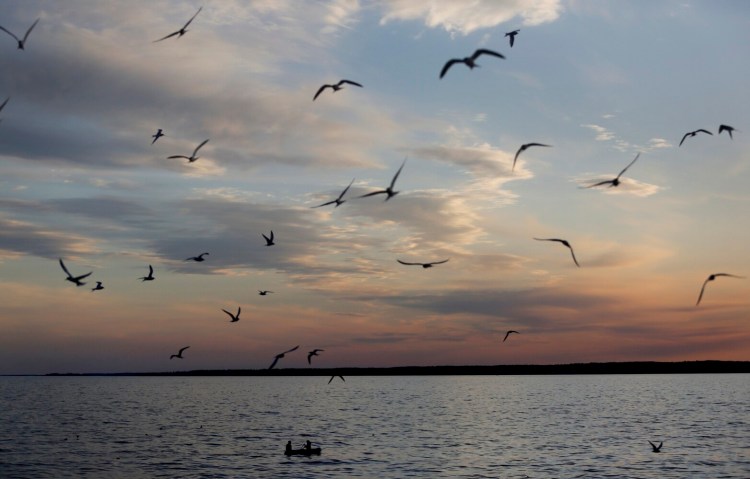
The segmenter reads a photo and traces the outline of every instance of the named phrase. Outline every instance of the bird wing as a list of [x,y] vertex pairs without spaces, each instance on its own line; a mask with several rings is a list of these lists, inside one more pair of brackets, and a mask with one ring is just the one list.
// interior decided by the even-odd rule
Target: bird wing
[[179,34],[181,32],[179,31],[175,31],[175,32],[168,35],[152,42],[156,43],[154,42],[159,42],[163,40],[167,39]]
[[451,59],[445,64],[441,71],[439,78],[442,79],[452,65],[456,63],[460,63],[464,61],[457,59]]
[[695,131],[698,132],[703,132],[708,134],[712,136],[714,135],[711,132],[704,129],[699,129]]
[[190,159],[190,157],[183,155],[173,155],[166,158],[170,159],[181,158],[187,159]]
[[284,354],[295,351],[296,350],[299,348],[299,345],[295,346],[295,347],[288,350],[283,353]]
[[8,102],[10,98],[11,97],[7,97],[5,101],[1,104],[0,105],[0,112],[5,107]]
[[591,188],[603,185],[608,183],[612,184],[614,183],[613,180],[606,180],[588,186],[584,188]]
[[89,273],[72,278],[72,279],[76,281],[80,281],[80,280],[84,279],[92,274],[94,272],[91,272]]
[[273,240],[267,236],[263,233],[261,233],[263,237],[266,241],[268,243],[269,243]]
[[441,264],[445,263],[449,261],[449,259],[444,260],[435,262],[427,263],[433,265]]
[[224,312],[232,318],[233,321],[235,318],[234,314],[233,314],[230,312],[224,309],[221,310]]
[[68,277],[68,278],[72,278],[72,276],[64,264],[62,259],[60,257],[59,262],[59,263],[62,268]]
[[737,278],[744,278],[744,277],[731,274],[723,273],[715,273],[713,276],[717,277],[718,276],[730,277]]
[[273,241],[274,237],[274,233],[271,229],[270,234],[270,240]]
[[195,148],[193,152],[193,156],[195,156],[200,148],[204,146],[209,140],[210,139],[207,139],[205,140]]
[[277,355],[274,359],[272,363],[269,367],[268,370],[273,369],[273,368],[277,363],[280,357]]
[[342,191],[338,198],[340,201],[349,189],[353,183],[355,179],[353,178],[349,185]]
[[326,88],[331,87],[332,89],[332,86],[327,84],[321,86],[314,96],[313,101],[315,101],[315,100]]
[[481,55],[486,54],[498,57],[498,58],[505,59],[505,56],[497,52],[487,49],[477,49],[470,59],[475,60]]
[[682,138],[678,146],[678,147],[682,145],[684,141],[691,133],[692,132],[687,132]]
[[328,382],[328,384],[330,384],[334,378],[336,376],[331,376],[331,377]]
[[29,35],[36,25],[38,23],[39,19],[37,19],[29,28],[26,32],[23,39],[23,44],[26,41]]
[[337,200],[332,200],[325,203],[316,206],[310,207],[313,208],[318,208],[324,206],[325,206],[336,203]]
[[577,267],[581,267],[580,266],[576,258],[573,248],[569,244],[567,245],[566,245],[570,250],[573,260]]
[[406,158],[394,176],[391,182],[390,187],[392,190],[394,186],[396,181],[402,170],[406,162]]
[[188,347],[184,347],[179,350],[178,355],[182,355],[183,351],[184,351],[190,347],[191,346],[186,346]]
[[364,87],[362,85],[356,82],[344,79],[343,79],[337,84],[340,86],[343,84],[349,84],[360,87]]
[[708,282],[711,280],[710,277],[709,278],[705,280],[700,291],[700,293],[696,303],[696,306],[698,306],[701,300],[705,290],[705,288]]
[[650,440],[648,441],[649,443],[652,447],[652,448],[656,449],[656,445],[652,442]]
[[311,358],[314,354],[314,352],[309,352],[307,357],[309,365],[310,363],[311,365]]
[[616,178],[620,178],[621,175],[625,173],[626,170],[636,162],[640,155],[640,153],[638,153],[634,159],[618,174]]
[[512,172],[514,170],[517,159],[520,153],[525,149],[526,145],[522,145],[517,151],[514,157],[512,168]]
[[385,190],[380,190],[376,191],[359,196],[356,198],[361,198],[368,197],[380,194],[385,194],[388,192]]
[[192,16],[188,22],[184,25],[183,30],[187,28],[189,25],[196,17],[201,11],[202,9],[202,7],[200,7],[197,12]]
[[149,265],[149,276],[152,276],[153,274],[153,269],[152,265]]
[[397,259],[397,262],[404,265],[423,265],[423,263],[407,262],[403,261],[399,259]]
[[533,146],[547,147],[551,147],[551,145],[538,143],[528,143],[524,145],[522,145],[526,148]]
[[0,25],[0,30],[1,30],[7,33],[13,37],[17,41],[21,41],[13,33],[1,26]]

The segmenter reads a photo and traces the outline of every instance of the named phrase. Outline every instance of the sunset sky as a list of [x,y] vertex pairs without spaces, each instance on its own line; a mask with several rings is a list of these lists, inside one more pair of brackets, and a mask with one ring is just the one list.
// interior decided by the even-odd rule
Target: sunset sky
[[[0,7],[0,25],[20,37],[39,18],[22,51],[13,38],[0,30],[0,103],[9,97],[0,119],[0,373],[156,371],[268,367],[275,354],[299,344],[300,349],[281,360],[278,367],[308,367],[306,351],[323,348],[312,367],[503,364],[646,360],[750,359],[750,3],[737,1],[422,0],[363,1],[121,1],[6,1]],[[439,80],[445,61],[470,55],[479,47],[501,52],[506,60],[481,55],[476,70],[457,63]],[[406,158],[393,199],[354,197],[385,187]],[[615,176],[640,153],[618,188],[580,188]],[[66,282],[58,258],[76,275],[94,271],[82,288]],[[718,272],[744,276],[709,282],[700,306],[694,305],[705,278]],[[329,88],[313,101],[319,86],[342,79],[360,82],[334,93]],[[184,37],[154,41],[180,28],[202,6]],[[342,206],[310,208],[335,198],[355,178]],[[580,269],[563,245],[532,238],[566,238],[574,247]],[[166,157],[187,154],[208,138],[195,163]],[[511,172],[515,151],[529,141],[553,145],[526,149]],[[241,321],[232,324],[223,311],[242,306]],[[449,260],[430,269],[396,263]],[[713,132],[690,137],[678,148],[684,133],[702,128]],[[717,131],[720,124],[735,126],[734,139]],[[261,233],[275,232],[276,245],[267,248]],[[210,253],[202,263],[183,261],[202,252]],[[520,28],[512,49],[504,33]],[[156,281],[141,282],[152,264]],[[168,357],[189,344],[182,360]],[[150,144],[158,127],[167,135]],[[509,328],[521,332],[501,342]],[[90,291],[98,280],[106,289]]]

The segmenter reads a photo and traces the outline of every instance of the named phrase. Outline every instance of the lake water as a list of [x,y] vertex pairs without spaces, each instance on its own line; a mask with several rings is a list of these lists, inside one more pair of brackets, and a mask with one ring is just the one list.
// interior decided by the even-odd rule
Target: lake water
[[[349,478],[353,477],[382,478],[750,478],[750,375],[495,376],[432,376],[350,377],[327,384],[329,377],[0,377],[0,478]],[[308,439],[323,449],[320,457],[283,456],[283,450],[288,439],[298,448]],[[665,443],[660,454],[652,453],[648,440]]]

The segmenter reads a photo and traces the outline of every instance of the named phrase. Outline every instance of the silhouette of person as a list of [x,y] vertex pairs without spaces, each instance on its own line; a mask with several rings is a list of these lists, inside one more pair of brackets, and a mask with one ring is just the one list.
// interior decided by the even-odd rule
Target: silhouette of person
[[305,449],[309,451],[310,450],[312,449],[311,441],[307,440],[305,445]]
[[292,446],[291,441],[288,441],[286,445],[285,452],[287,455],[291,454],[292,448]]

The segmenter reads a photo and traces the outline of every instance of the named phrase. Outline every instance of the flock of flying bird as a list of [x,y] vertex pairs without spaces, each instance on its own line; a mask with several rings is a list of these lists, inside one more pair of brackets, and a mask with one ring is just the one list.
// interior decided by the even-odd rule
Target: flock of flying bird
[[[453,66],[462,62],[470,69],[478,68],[477,59],[483,55],[502,59],[506,57],[500,53],[486,48],[479,48],[469,57],[449,59],[444,65],[439,74],[441,80]],[[407,161],[405,158],[388,186],[356,197],[363,198],[384,195],[386,202],[399,193],[395,188],[395,184]],[[345,78],[336,83],[322,85],[313,96],[313,102],[329,87],[334,93],[344,88],[344,84],[363,88],[362,84]],[[580,188],[594,188],[606,185],[610,188],[620,185],[622,176],[639,158],[639,154],[613,179],[600,181]],[[68,270],[61,257],[58,262],[66,275],[66,280],[80,287],[86,284],[83,280],[90,276],[93,272],[75,276]],[[27,30],[22,39],[0,25],[1,30],[14,38],[17,42],[17,49],[24,50],[30,33],[39,22],[38,18]],[[347,201],[344,197],[354,182],[354,178],[335,199],[311,207],[316,208],[332,205],[337,208]],[[179,38],[186,34],[187,28],[202,10],[201,6],[196,13],[178,30],[158,39],[154,43],[175,37]],[[206,139],[196,146],[190,155],[171,155],[167,159],[186,159],[189,164],[199,160],[198,151],[210,141]],[[703,283],[696,304],[699,305],[703,297],[707,284],[719,277],[745,278],[741,276],[725,273],[713,273]],[[580,267],[572,246],[567,240],[559,238],[535,238],[534,240],[560,243],[569,250],[575,266]],[[552,147],[547,144],[534,142],[521,145],[514,156],[511,171],[514,171],[519,155],[530,147]],[[409,266],[420,266],[425,269],[448,262],[450,259],[428,262],[409,262],[397,259],[398,263]],[[269,369],[273,369],[284,356],[299,349],[299,345],[275,355]],[[701,128],[684,134],[679,144],[681,147],[687,138],[694,137],[699,133],[713,135],[710,131]],[[718,134],[726,131],[731,140],[736,129],[728,125],[720,124]],[[209,253],[205,252],[188,258],[184,261],[203,262]],[[235,314],[222,309],[230,318],[232,323],[240,321],[241,306]],[[265,246],[275,246],[273,230],[268,235],[261,233],[266,242]],[[504,34],[509,38],[510,48],[514,45],[516,36],[521,30],[515,30]],[[138,278],[143,282],[155,280],[153,266],[149,265],[149,275]],[[152,137],[152,145],[165,135],[160,127]],[[325,350],[316,348],[309,352],[307,358],[310,365],[312,357]],[[178,354],[172,354],[170,358],[183,359],[182,353],[191,346],[186,346],[179,349]],[[507,330],[502,342],[507,340],[510,334],[519,334],[518,330]],[[102,282],[98,281],[92,291],[99,291],[104,289]],[[4,109],[10,99],[8,96],[0,105],[0,112]],[[258,290],[259,295],[264,296],[274,291]],[[655,453],[659,449],[652,444]],[[331,376],[329,383],[336,377]]]

